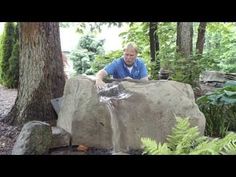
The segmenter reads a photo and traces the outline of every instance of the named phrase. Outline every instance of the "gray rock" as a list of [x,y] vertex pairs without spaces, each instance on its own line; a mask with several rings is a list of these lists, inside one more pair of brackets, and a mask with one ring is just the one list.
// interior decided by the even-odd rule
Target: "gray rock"
[[51,100],[51,104],[52,104],[54,109],[57,114],[59,113],[63,99],[63,97],[58,97],[60,98],[56,98]]
[[71,136],[68,132],[63,129],[59,127],[52,127],[52,143],[50,148],[55,148],[59,147],[68,146],[70,145]]
[[50,125],[46,123],[38,121],[30,121],[24,125],[17,139],[12,151],[12,155],[39,155],[46,154],[48,151],[51,144],[52,138],[52,133]]

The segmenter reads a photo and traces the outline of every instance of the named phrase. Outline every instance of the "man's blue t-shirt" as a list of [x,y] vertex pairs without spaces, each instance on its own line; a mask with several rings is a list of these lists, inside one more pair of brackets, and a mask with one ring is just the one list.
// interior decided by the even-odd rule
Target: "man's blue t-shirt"
[[112,75],[114,79],[123,79],[126,77],[130,77],[134,79],[140,79],[147,76],[147,71],[146,67],[144,63],[140,58],[136,58],[135,63],[134,61],[133,67],[131,71],[131,74],[127,67],[124,61],[124,58],[120,58],[115,60],[110,64],[108,65],[104,68],[108,75]]

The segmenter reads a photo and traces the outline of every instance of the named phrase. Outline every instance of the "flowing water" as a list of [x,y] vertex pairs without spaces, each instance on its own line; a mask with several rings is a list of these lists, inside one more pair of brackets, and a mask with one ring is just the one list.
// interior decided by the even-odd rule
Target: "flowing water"
[[119,113],[117,109],[117,106],[121,100],[125,99],[131,96],[131,93],[129,93],[118,83],[114,83],[110,84],[106,84],[105,88],[99,91],[98,93],[100,96],[100,101],[106,104],[110,114],[111,120],[112,136],[113,150],[112,154],[126,154],[122,152],[120,145],[120,138],[121,132],[119,127],[119,123],[118,116]]

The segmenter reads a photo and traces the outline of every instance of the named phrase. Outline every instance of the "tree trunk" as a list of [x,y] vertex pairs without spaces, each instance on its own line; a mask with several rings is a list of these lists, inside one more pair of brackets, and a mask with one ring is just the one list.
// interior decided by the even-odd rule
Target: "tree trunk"
[[154,62],[156,58],[156,52],[159,51],[159,43],[156,31],[157,31],[157,27],[158,23],[156,22],[150,22],[149,30],[150,44],[150,45],[151,61]]
[[178,22],[177,25],[177,52],[182,54],[185,58],[189,58],[192,53],[192,47],[193,29],[193,23],[191,22]]
[[65,83],[65,76],[63,67],[61,47],[60,43],[59,24],[57,23],[46,22],[32,23],[27,22],[23,23],[23,21],[20,25],[20,60],[19,73],[20,71],[19,80],[18,95],[15,104],[8,115],[6,117],[5,122],[15,125],[21,125],[29,121],[33,120],[37,120],[49,122],[56,120],[57,116],[50,102],[52,98],[62,97]]
[[196,45],[196,53],[199,54],[203,54],[203,51],[205,39],[205,35],[206,27],[207,23],[205,22],[200,22],[198,30],[198,35]]
[[160,61],[158,57],[159,49],[159,42],[157,32],[158,22],[150,22],[149,27],[149,31],[150,45],[151,61],[152,64],[151,73],[152,78],[158,77],[158,72],[160,69]]

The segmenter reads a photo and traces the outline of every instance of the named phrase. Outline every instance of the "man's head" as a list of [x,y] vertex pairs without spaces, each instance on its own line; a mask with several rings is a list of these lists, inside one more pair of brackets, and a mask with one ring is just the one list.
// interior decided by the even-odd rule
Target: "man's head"
[[137,56],[138,51],[137,47],[135,43],[128,43],[124,49],[124,60],[126,65],[130,67],[131,66],[133,65]]

